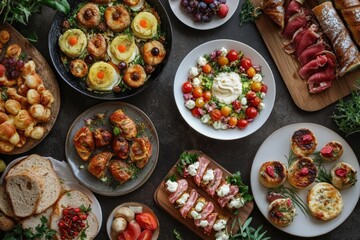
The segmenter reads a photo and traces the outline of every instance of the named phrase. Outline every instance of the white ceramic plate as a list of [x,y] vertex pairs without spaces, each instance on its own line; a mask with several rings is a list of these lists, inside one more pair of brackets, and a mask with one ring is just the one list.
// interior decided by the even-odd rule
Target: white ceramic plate
[[[263,187],[258,178],[258,171],[263,162],[275,160],[283,162],[287,167],[287,161],[284,155],[289,156],[290,150],[290,140],[294,132],[301,128],[307,128],[313,132],[317,139],[318,143],[316,151],[318,151],[327,143],[334,140],[340,142],[344,148],[344,152],[340,159],[332,163],[325,163],[326,169],[331,169],[337,162],[342,161],[349,163],[358,171],[360,170],[358,161],[353,151],[346,141],[336,133],[329,129],[320,125],[309,123],[299,123],[286,126],[279,129],[270,135],[263,143],[259,149],[254,159],[251,171],[251,186],[255,201],[262,214],[267,218],[269,204],[266,199],[267,188]],[[352,212],[356,205],[360,195],[360,185],[358,181],[352,188],[339,191],[343,197],[344,205],[343,210],[338,217],[330,221],[326,222],[305,216],[297,206],[296,216],[293,223],[286,227],[280,227],[274,226],[285,232],[296,236],[307,237],[312,237],[321,235],[327,233],[343,223]],[[309,188],[298,191],[300,197],[306,203],[306,198]]]
[[[230,140],[242,138],[249,135],[259,129],[266,121],[270,115],[274,105],[276,92],[275,81],[271,69],[265,60],[257,51],[245,44],[234,40],[224,39],[220,39],[207,42],[195,48],[183,59],[176,72],[174,83],[174,95],[177,106],[182,116],[191,127],[200,133],[210,138],[222,140]],[[205,54],[209,54],[217,49],[221,49],[223,46],[228,50],[233,49],[237,51],[242,51],[246,57],[250,58],[254,65],[259,65],[262,67],[263,81],[269,87],[264,100],[265,107],[253,121],[244,129],[234,128],[236,129],[218,130],[214,129],[213,127],[203,123],[192,115],[190,110],[185,107],[182,90],[182,84],[187,80],[189,69],[195,65],[196,67],[197,59]]]
[[[67,160],[74,175],[78,181],[92,191],[99,194],[107,196],[120,196],[132,192],[144,184],[151,175],[154,170],[157,163],[159,151],[159,139],[155,127],[148,116],[141,110],[133,105],[122,102],[106,102],[93,106],[81,114],[79,116],[73,123],[68,132],[65,145],[65,153]],[[110,186],[93,176],[87,169],[88,162],[83,161],[79,156],[74,146],[73,141],[76,132],[84,126],[84,119],[93,118],[96,114],[103,113],[107,113],[107,121],[105,121],[104,126],[106,129],[110,130],[110,122],[108,118],[111,113],[120,108],[131,118],[137,123],[141,123],[144,127],[144,131],[143,135],[148,137],[152,145],[152,154],[148,162],[144,168],[139,171],[136,178],[131,179],[117,187]],[[105,148],[95,150],[97,154],[102,151],[109,151],[109,149],[105,147]]]
[[[92,202],[91,208],[93,213],[96,215],[99,225],[97,232],[97,234],[99,233],[102,223],[102,212],[101,207],[97,199],[94,195],[93,193],[83,186],[79,184],[72,174],[70,169],[68,165],[65,161],[60,161],[50,157],[44,157],[51,161],[54,169],[61,181],[64,185],[67,190],[76,190],[80,191],[89,197]],[[22,156],[10,162],[7,167],[5,171],[0,179],[0,184],[2,184],[4,177],[11,167],[15,165],[18,162],[26,157]]]
[[148,212],[152,214],[156,218],[158,225],[157,229],[154,232],[153,230],[152,239],[150,240],[157,240],[159,236],[160,230],[160,226],[159,221],[157,217],[150,207],[144,204],[135,202],[125,202],[127,203],[123,203],[115,208],[110,214],[108,217],[107,221],[106,226],[107,233],[110,240],[115,239],[117,238],[111,238],[111,229],[112,223],[114,219],[114,215],[118,208],[119,209],[121,207],[142,207],[143,212]]
[[229,9],[229,11],[226,17],[221,19],[216,16],[214,16],[213,20],[210,22],[194,22],[192,18],[189,14],[187,14],[184,8],[180,6],[180,0],[169,0],[169,4],[173,12],[178,19],[186,25],[192,28],[200,30],[206,30],[215,28],[220,26],[226,23],[233,15],[236,11],[239,5],[240,0],[227,0],[226,4],[228,5]]

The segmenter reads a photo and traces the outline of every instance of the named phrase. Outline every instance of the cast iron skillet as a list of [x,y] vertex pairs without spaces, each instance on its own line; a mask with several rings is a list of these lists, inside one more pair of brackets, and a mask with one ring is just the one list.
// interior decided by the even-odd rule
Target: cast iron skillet
[[[165,58],[161,64],[159,64],[146,82],[142,87],[121,93],[107,92],[97,92],[88,90],[85,82],[78,79],[71,74],[65,67],[61,60],[60,49],[58,45],[58,39],[62,32],[62,23],[68,17],[64,14],[59,12],[54,16],[50,29],[48,37],[48,44],[50,56],[55,69],[62,79],[72,87],[83,94],[94,98],[106,100],[117,100],[126,98],[135,95],[139,93],[148,87],[159,78],[160,75],[165,66],[168,61],[170,53],[172,41],[172,29],[169,18],[162,4],[157,0],[146,0],[149,4],[151,6],[155,8],[161,20],[161,27],[166,34],[166,42],[164,45],[167,53]],[[81,2],[76,0],[68,0],[72,10]]]

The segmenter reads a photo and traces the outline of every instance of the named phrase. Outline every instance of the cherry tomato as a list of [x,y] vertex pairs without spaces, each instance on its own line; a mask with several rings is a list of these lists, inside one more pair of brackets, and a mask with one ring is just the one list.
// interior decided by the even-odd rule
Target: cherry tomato
[[147,212],[142,212],[144,213],[137,214],[135,218],[137,222],[140,226],[142,229],[146,229],[154,231],[158,226],[157,220],[156,219],[151,213]]
[[252,82],[251,85],[251,90],[256,91],[254,92],[259,92],[261,90],[262,86],[263,85],[259,82]]
[[197,98],[195,102],[196,107],[200,108],[204,106],[205,102],[204,103],[203,97],[199,97],[201,98]]
[[252,63],[250,59],[245,57],[241,59],[241,63],[240,63],[242,67],[246,70],[250,68],[251,66],[252,68]]
[[196,107],[194,107],[191,111],[192,115],[197,118],[199,118],[201,115],[198,108]]
[[254,99],[249,100],[251,106],[256,107],[258,107],[260,105],[261,101],[261,99],[260,98],[256,96]]
[[211,117],[213,121],[217,121],[220,120],[222,115],[220,110],[218,109],[214,109],[210,114]]
[[226,116],[225,117],[229,116],[231,112],[231,108],[227,106],[223,106],[222,108],[221,106],[221,112],[222,116]]
[[248,107],[245,111],[246,116],[250,119],[252,119],[256,117],[258,113],[257,109],[253,107]]
[[239,110],[241,108],[241,104],[240,101],[236,100],[232,103],[234,110]]
[[211,67],[209,64],[204,64],[206,65],[202,66],[202,71],[205,73],[210,73],[212,68]]
[[221,66],[227,65],[229,63],[229,59],[226,57],[222,56],[218,58],[217,63]]
[[248,121],[245,119],[239,119],[237,123],[237,126],[242,129],[246,127],[248,125]]
[[193,96],[197,98],[202,97],[203,92],[201,87],[198,86],[194,88],[193,91]]
[[255,76],[256,72],[255,68],[253,67],[251,67],[247,69],[247,74],[249,78],[251,78]]
[[253,91],[248,91],[246,94],[246,98],[249,100],[254,99],[256,97],[256,93]]
[[233,127],[234,126],[236,126],[238,121],[236,117],[230,117],[228,123],[229,125]]
[[189,82],[184,82],[182,86],[182,89],[183,93],[186,93],[184,94],[189,93],[192,91],[192,84]]
[[211,100],[212,95],[210,91],[206,91],[202,93],[204,94],[202,96],[205,102],[207,102]]
[[238,53],[234,50],[230,50],[226,56],[229,60],[231,62],[236,61],[238,58]]
[[145,229],[140,235],[137,240],[150,240],[152,239],[152,235],[153,233],[151,230]]
[[268,88],[266,84],[262,84],[261,90],[259,91],[266,93],[267,93]]

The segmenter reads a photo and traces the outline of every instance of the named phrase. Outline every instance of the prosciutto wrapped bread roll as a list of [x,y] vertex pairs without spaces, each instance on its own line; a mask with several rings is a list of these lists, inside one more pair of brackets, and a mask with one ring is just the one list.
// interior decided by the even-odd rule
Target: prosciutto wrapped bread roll
[[338,73],[340,77],[344,75],[348,72],[356,68],[360,65],[360,54],[356,46],[352,40],[349,33],[344,24],[337,13],[331,2],[325,2],[313,8],[312,10],[320,25],[323,31],[327,37],[330,41],[333,48],[338,59],[339,66],[338,67]]

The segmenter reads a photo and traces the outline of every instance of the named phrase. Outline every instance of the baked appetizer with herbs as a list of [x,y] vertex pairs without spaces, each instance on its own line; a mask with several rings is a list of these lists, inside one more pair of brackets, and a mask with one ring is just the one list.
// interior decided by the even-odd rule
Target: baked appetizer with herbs
[[259,180],[262,185],[268,188],[275,188],[281,185],[286,181],[287,175],[287,170],[286,166],[282,163],[278,161],[270,161],[263,163],[259,171]]
[[328,143],[320,150],[320,155],[323,160],[326,161],[330,162],[335,161],[340,158],[343,153],[343,147],[341,143],[336,141],[332,141]]
[[357,172],[350,164],[343,162],[339,162],[331,171],[331,182],[336,188],[341,190],[344,189],[348,188],[354,185],[357,181]]
[[315,150],[317,146],[317,140],[314,134],[311,130],[304,128],[297,130],[293,133],[291,140],[291,148],[294,154],[300,157],[305,156],[312,154]]
[[270,203],[269,208],[269,212],[268,217],[271,222],[276,225],[282,227],[284,227],[290,224],[294,219],[296,213],[296,209],[290,198],[282,198],[274,200]]
[[293,162],[290,166],[288,170],[288,181],[290,185],[298,189],[303,189],[307,187],[312,184],[315,180],[318,172],[317,168],[314,162],[311,158],[307,157],[302,157]]

